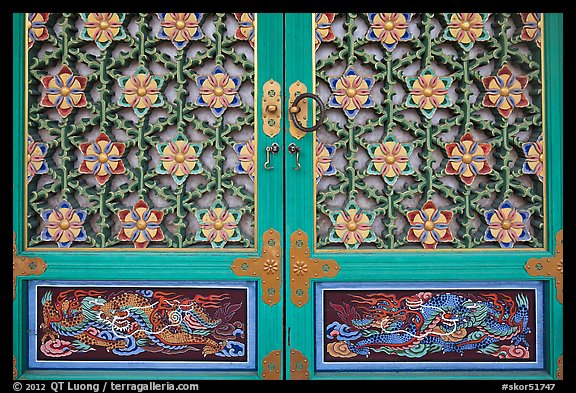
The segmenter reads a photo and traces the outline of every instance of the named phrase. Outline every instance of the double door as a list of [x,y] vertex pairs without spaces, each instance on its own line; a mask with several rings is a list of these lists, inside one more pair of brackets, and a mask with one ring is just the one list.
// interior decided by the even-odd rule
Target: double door
[[383,14],[200,14],[62,14],[14,14],[14,271],[13,332],[15,378],[146,378],[318,379],[327,378],[480,378],[484,376],[562,378],[562,82],[561,63],[562,17],[555,14]]

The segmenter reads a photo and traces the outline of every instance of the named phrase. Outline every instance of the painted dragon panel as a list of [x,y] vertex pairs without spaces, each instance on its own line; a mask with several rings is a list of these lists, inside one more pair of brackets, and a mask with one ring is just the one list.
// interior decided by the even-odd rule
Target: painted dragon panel
[[507,362],[535,364],[539,361],[537,310],[538,296],[536,288],[454,289],[444,289],[437,286],[406,289],[399,287],[356,289],[324,289],[317,306],[321,306],[322,323],[317,325],[317,340],[322,339],[322,364],[352,363],[356,364],[407,363],[480,363]]
[[237,367],[248,363],[253,337],[250,330],[254,328],[249,320],[254,319],[250,297],[253,292],[253,285],[201,286],[180,284],[165,286],[139,284],[129,286],[114,284],[76,285],[68,283],[63,285],[43,284],[32,284],[30,296],[36,303],[36,313],[30,321],[31,331],[36,333],[31,338],[35,352],[34,360],[38,366],[56,361],[60,362],[81,364],[85,362],[140,363],[172,362],[201,363],[210,368],[209,363],[237,363]]

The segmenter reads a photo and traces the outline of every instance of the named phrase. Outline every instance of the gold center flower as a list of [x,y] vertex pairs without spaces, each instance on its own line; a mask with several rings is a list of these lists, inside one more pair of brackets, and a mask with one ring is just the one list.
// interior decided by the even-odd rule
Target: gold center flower
[[98,162],[103,163],[107,162],[108,161],[108,157],[106,153],[100,153],[98,156]]
[[101,20],[103,21],[100,21],[99,26],[100,30],[104,30],[108,29],[109,25],[109,22],[105,20]]
[[396,161],[396,157],[394,155],[390,154],[385,157],[386,164],[394,164]]
[[539,161],[542,163],[544,163],[544,154],[540,154],[539,157]]
[[471,163],[473,159],[471,154],[470,154],[467,153],[462,156],[462,160],[465,164],[469,164]]
[[353,232],[357,230],[357,223],[353,221],[351,221],[347,223],[347,227],[348,231],[349,231]]
[[357,94],[356,89],[352,88],[348,88],[346,91],[346,95],[351,98],[355,96]]
[[215,230],[219,230],[223,229],[224,225],[224,223],[220,220],[216,220],[213,225],[213,226]]
[[184,29],[186,24],[185,23],[183,20],[178,20],[177,22],[176,20],[175,27],[179,30],[180,30]]
[[509,88],[507,86],[503,86],[500,90],[500,95],[504,97],[508,96],[510,93]]
[[68,96],[70,93],[70,88],[66,86],[63,86],[60,90],[60,94],[63,96]]
[[28,163],[30,162],[32,158],[31,154],[27,154],[26,157],[26,162]]
[[64,219],[61,222],[60,220],[59,227],[63,230],[67,230],[70,226],[70,222],[68,220]]
[[424,225],[424,229],[428,231],[432,231],[434,229],[435,225],[433,221],[427,220]]
[[144,220],[140,219],[136,222],[136,228],[139,230],[144,230],[147,226],[146,222]]
[[393,22],[391,21],[387,21],[386,23],[385,21],[384,28],[388,31],[390,31],[394,29],[394,27],[395,27]]
[[460,26],[462,30],[467,31],[470,29],[470,22],[466,21],[462,21],[464,22],[461,22]]
[[216,86],[214,89],[214,95],[218,96],[219,97],[223,95],[224,93],[224,89],[220,86]]
[[175,161],[178,163],[183,163],[185,160],[185,155],[182,153],[180,152],[175,155]]
[[512,223],[508,219],[504,219],[506,220],[503,220],[501,225],[502,229],[507,230],[511,228],[512,227]]
[[433,94],[433,89],[429,87],[425,87],[423,90],[423,95],[427,97],[431,97]]
[[137,90],[137,95],[141,97],[145,96],[147,93],[147,91],[145,87],[139,87]]

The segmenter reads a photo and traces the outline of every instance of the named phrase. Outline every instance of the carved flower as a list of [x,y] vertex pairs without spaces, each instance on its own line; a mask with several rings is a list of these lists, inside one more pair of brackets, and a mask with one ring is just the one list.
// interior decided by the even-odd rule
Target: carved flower
[[530,240],[531,236],[527,228],[528,221],[530,214],[527,210],[517,210],[509,200],[504,200],[497,209],[485,211],[484,216],[488,226],[485,234],[485,241],[497,241],[502,248],[512,248],[516,242]]
[[527,142],[522,145],[522,149],[526,157],[523,167],[523,173],[528,174],[536,174],[539,180],[543,182],[544,172],[543,170],[544,166],[544,152],[543,139],[541,134],[536,141],[532,142]]
[[470,133],[466,133],[461,138],[459,143],[450,143],[446,144],[446,151],[448,158],[448,162],[446,166],[446,173],[452,175],[459,175],[461,180],[468,185],[472,184],[477,175],[484,175],[491,172],[491,168],[487,161],[487,157],[491,149],[490,143],[480,143],[476,142]]
[[160,155],[160,162],[157,167],[157,173],[171,175],[176,184],[180,185],[187,179],[188,175],[201,173],[203,169],[199,159],[203,147],[199,144],[189,142],[185,134],[179,132],[172,141],[159,143],[156,148]]
[[87,78],[83,76],[75,76],[67,65],[63,65],[57,75],[53,76],[45,76],[41,78],[41,82],[46,90],[44,95],[41,100],[40,105],[44,107],[55,107],[60,115],[64,118],[68,116],[74,108],[85,107],[87,103],[84,92],[86,86]]
[[144,66],[140,66],[132,76],[119,77],[118,81],[122,91],[118,104],[123,107],[128,107],[132,108],[138,117],[143,117],[152,107],[161,107],[164,103],[163,95],[160,92],[163,82],[162,77],[152,75]]
[[293,270],[296,275],[298,275],[303,276],[308,270],[307,264],[303,261],[297,261],[294,263]]
[[315,49],[317,50],[322,42],[329,42],[334,40],[335,35],[332,29],[332,24],[334,20],[336,13],[315,13]]
[[100,50],[104,50],[110,45],[112,41],[117,41],[125,39],[127,36],[124,28],[122,24],[125,18],[125,13],[81,13],[80,16],[84,22],[84,26],[79,35],[79,38],[88,41],[94,41]]
[[29,183],[36,174],[43,174],[48,173],[48,167],[45,158],[48,148],[47,144],[40,142],[35,142],[30,135],[27,139],[28,140],[26,160],[27,168],[27,180]]
[[278,263],[274,260],[267,259],[264,263],[263,266],[263,270],[268,274],[273,274],[278,271]]
[[448,89],[452,82],[452,78],[447,76],[436,76],[435,72],[431,67],[427,67],[421,72],[419,76],[411,77],[406,77],[406,81],[409,91],[406,103],[406,107],[411,108],[419,108],[425,117],[431,119],[438,108],[447,108],[453,105],[448,93]]
[[367,145],[368,153],[372,160],[370,162],[367,169],[367,173],[373,175],[381,175],[386,183],[393,186],[400,175],[409,175],[415,172],[409,161],[409,157],[413,149],[412,145],[408,143],[399,143],[393,135],[389,133],[381,143]]
[[239,107],[241,102],[238,91],[241,81],[241,77],[228,75],[224,69],[218,64],[209,76],[197,76],[196,82],[200,88],[200,93],[195,102],[196,105],[204,107],[210,107],[211,111],[216,117],[220,117],[228,107]]
[[48,13],[29,13],[27,22],[26,26],[28,33],[28,50],[32,47],[36,41],[43,41],[48,39],[49,33],[47,28],[46,23],[50,14]]
[[250,179],[254,182],[255,162],[254,158],[254,154],[253,137],[251,140],[245,143],[237,143],[232,146],[234,150],[238,156],[238,162],[234,169],[236,173],[241,174],[245,174],[249,175]]
[[542,18],[540,13],[520,13],[521,18],[524,25],[521,32],[521,39],[525,41],[536,41],[537,46],[541,49],[542,41]]
[[369,77],[365,78],[357,74],[353,67],[349,66],[340,78],[329,78],[329,84],[332,90],[332,94],[329,99],[328,106],[334,108],[339,108],[343,109],[345,114],[349,119],[353,119],[358,113],[360,109],[374,107],[374,102],[370,95],[370,91],[374,84],[374,79]]
[[343,210],[330,212],[329,216],[332,222],[333,226],[329,236],[329,241],[343,243],[347,249],[357,249],[361,243],[376,241],[376,236],[371,228],[375,218],[376,214],[370,211],[365,211],[358,206],[355,201],[351,200]]
[[410,242],[420,242],[425,249],[436,249],[439,242],[452,242],[454,238],[448,226],[453,216],[452,212],[448,210],[439,210],[436,206],[433,201],[429,200],[423,205],[422,209],[409,211],[406,216],[411,226],[408,233],[407,240]]
[[100,185],[102,185],[106,183],[112,174],[121,174],[125,172],[125,167],[121,159],[125,149],[125,144],[120,142],[111,142],[110,138],[102,131],[94,142],[81,143],[80,148],[84,158],[79,168],[79,172],[83,174],[93,174]]
[[220,200],[216,200],[209,209],[201,209],[196,212],[196,217],[200,224],[200,228],[196,234],[196,240],[205,241],[210,241],[212,248],[223,248],[227,242],[241,240],[241,235],[238,226],[242,213],[238,210],[230,209]]
[[170,40],[177,49],[183,49],[190,40],[198,40],[204,37],[204,35],[199,25],[200,21],[202,17],[202,13],[157,13],[158,16],[161,22],[161,28],[157,36],[159,39]]
[[490,14],[488,13],[445,13],[444,17],[448,25],[444,33],[444,38],[450,41],[457,41],[460,46],[466,51],[469,51],[473,46],[476,41],[487,41],[489,38],[489,34],[485,28],[485,24]]
[[501,69],[498,71],[496,76],[487,76],[482,78],[482,82],[486,91],[482,104],[486,107],[496,107],[501,116],[508,118],[515,107],[521,108],[525,107],[529,104],[524,92],[528,82],[528,76],[515,76],[507,65],[503,65]]
[[394,50],[400,41],[409,41],[414,37],[408,27],[408,25],[412,17],[412,13],[367,13],[367,15],[370,26],[365,37],[370,41],[377,41],[381,43],[386,50],[390,51]]
[[255,42],[255,32],[254,17],[254,13],[234,13],[239,25],[235,32],[235,38],[248,41],[251,47],[254,48]]
[[122,241],[131,241],[136,249],[146,248],[151,241],[161,241],[165,238],[160,225],[165,214],[159,210],[151,209],[144,200],[139,200],[131,209],[123,209],[118,212],[118,216],[122,224],[121,229],[118,235],[118,239]]
[[73,209],[71,205],[66,200],[62,200],[56,208],[52,209],[47,209],[41,212],[41,218],[47,224],[41,233],[41,241],[53,241],[57,242],[59,248],[69,248],[74,241],[86,241],[87,235],[83,227],[83,225],[87,217],[87,213],[83,210],[77,209]]
[[332,159],[336,150],[334,146],[325,145],[317,140],[316,149],[316,153],[314,157],[315,172],[316,178],[316,183],[319,183],[320,179],[324,176],[328,176],[336,174],[336,168],[332,164]]

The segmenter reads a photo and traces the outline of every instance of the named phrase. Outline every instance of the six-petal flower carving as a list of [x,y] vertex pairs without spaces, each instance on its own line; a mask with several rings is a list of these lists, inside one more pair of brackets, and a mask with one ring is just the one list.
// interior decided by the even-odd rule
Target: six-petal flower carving
[[334,40],[335,36],[332,28],[332,24],[334,20],[336,13],[315,13],[315,49],[317,50],[322,42],[329,42]]
[[543,138],[541,133],[535,142],[527,142],[522,145],[522,149],[526,157],[522,168],[524,174],[536,174],[539,180],[543,182],[544,174],[544,153]]
[[163,83],[162,77],[152,75],[144,66],[140,66],[131,76],[120,77],[118,80],[122,93],[118,103],[119,106],[132,108],[138,117],[142,117],[146,115],[151,108],[160,107],[164,104],[164,99],[160,90]]
[[119,210],[118,215],[122,225],[117,238],[121,241],[131,241],[136,249],[146,248],[151,241],[161,241],[165,238],[160,225],[163,219],[164,214],[161,210],[151,209],[147,203],[143,199],[139,199],[132,208]]
[[125,144],[121,142],[112,142],[105,132],[99,134],[94,142],[88,142],[80,144],[80,149],[84,157],[78,171],[83,174],[93,174],[100,185],[102,185],[106,183],[112,174],[123,174],[125,171],[125,167],[122,161],[122,157],[125,149]]
[[49,33],[46,24],[48,20],[50,13],[29,13],[27,22],[26,26],[28,33],[28,50],[33,46],[35,42],[40,41],[44,41],[48,39]]
[[525,41],[536,41],[536,45],[541,48],[542,44],[542,13],[520,13],[522,21],[524,25],[521,32],[521,39]]
[[465,51],[469,51],[473,46],[475,42],[488,40],[490,36],[488,32],[485,28],[485,24],[490,14],[488,13],[445,13],[444,17],[447,23],[447,27],[444,33],[444,38],[450,41],[456,41]]
[[34,141],[32,137],[28,135],[27,142],[28,140],[26,160],[27,174],[27,179],[29,183],[36,174],[43,174],[48,173],[48,166],[46,162],[45,158],[48,148],[47,144],[42,142],[38,142]]
[[173,140],[166,142],[162,142],[157,145],[157,150],[160,155],[160,162],[157,167],[157,173],[171,175],[177,185],[181,185],[187,178],[191,174],[197,174],[203,171],[202,165],[199,159],[202,149],[200,144],[190,142],[184,133],[178,133]]
[[435,72],[431,67],[426,67],[418,76],[412,77],[406,77],[406,81],[409,91],[405,106],[409,108],[419,108],[422,113],[426,118],[431,119],[438,108],[447,108],[452,106],[452,102],[448,94],[448,88],[451,86],[452,78],[447,76],[437,76]]
[[217,199],[209,209],[199,209],[196,213],[196,217],[200,224],[200,228],[196,234],[196,240],[203,241],[210,241],[212,248],[223,248],[227,242],[236,241],[241,240],[241,235],[238,226],[239,221],[242,215],[240,211],[228,208],[223,201]]
[[350,66],[347,68],[342,76],[338,78],[329,78],[329,84],[333,94],[329,97],[328,106],[334,108],[341,108],[349,119],[355,118],[359,111],[364,108],[369,108],[374,106],[374,100],[370,97],[370,92],[374,84],[374,78],[366,77],[357,74],[354,68]]
[[504,200],[497,209],[488,210],[484,213],[484,217],[488,225],[484,237],[486,241],[493,242],[498,242],[502,248],[512,248],[517,241],[527,241],[532,238],[528,230],[528,220],[531,214],[526,210],[521,210],[517,209],[513,206],[512,202],[508,200]]
[[467,185],[471,185],[477,175],[485,175],[491,172],[491,168],[487,161],[487,157],[491,149],[490,143],[480,143],[475,141],[471,133],[466,133],[461,138],[459,143],[450,143],[446,144],[446,151],[448,158],[448,162],[446,166],[446,173],[452,175],[459,175],[461,180]]
[[215,117],[221,117],[228,107],[238,107],[242,104],[238,92],[241,81],[241,77],[229,75],[220,65],[217,65],[211,74],[206,76],[197,76],[196,83],[200,87],[200,91],[195,103],[196,105],[210,108]]
[[367,15],[370,26],[365,37],[370,41],[375,41],[380,42],[387,51],[393,51],[399,42],[410,41],[413,37],[408,25],[412,17],[412,13],[367,13]]
[[127,36],[123,25],[125,14],[123,13],[81,13],[80,15],[84,22],[84,26],[79,35],[80,38],[87,41],[94,41],[100,50],[105,50],[114,41],[119,41],[124,40]]
[[54,107],[63,118],[67,117],[71,113],[74,108],[78,108],[85,107],[87,103],[84,91],[88,79],[84,76],[74,75],[70,68],[64,64],[56,75],[49,75],[41,78],[41,82],[45,89],[44,95],[41,100],[40,105],[44,107]]
[[251,47],[254,48],[255,42],[255,28],[254,13],[234,13],[235,17],[238,22],[238,27],[235,32],[235,38],[242,40],[248,41]]
[[245,174],[249,175],[250,179],[254,182],[255,162],[254,152],[253,137],[251,140],[245,143],[236,143],[232,146],[234,150],[238,156],[238,161],[234,169],[236,173],[241,174]]
[[505,64],[498,71],[496,76],[487,76],[482,78],[482,82],[486,92],[482,104],[486,107],[495,107],[501,116],[508,118],[515,108],[522,108],[530,105],[525,94],[525,89],[528,83],[528,76],[515,75],[512,71],[509,66]]
[[411,226],[408,232],[407,240],[410,242],[420,242],[425,249],[436,249],[439,242],[452,242],[454,238],[449,227],[453,214],[451,211],[438,209],[433,201],[429,200],[420,208],[422,209],[409,211],[406,216]]
[[413,148],[412,144],[408,143],[400,143],[392,134],[388,134],[381,143],[367,145],[367,149],[371,160],[367,168],[367,173],[371,175],[381,175],[386,183],[393,186],[400,175],[409,175],[414,173],[414,169],[410,163],[409,158],[412,152]]
[[198,40],[204,37],[204,35],[199,25],[202,17],[202,13],[157,13],[161,23],[161,28],[157,35],[158,38],[166,40],[170,40],[177,49],[183,49],[190,40]]
[[329,237],[330,242],[343,243],[347,249],[357,249],[363,243],[374,242],[377,238],[375,234],[372,230],[372,225],[376,216],[374,212],[361,209],[354,200],[350,200],[343,210],[330,212],[329,216],[333,225]]
[[86,241],[87,235],[83,226],[88,214],[84,210],[78,209],[74,209],[68,201],[62,200],[56,208],[43,210],[40,215],[45,224],[40,236],[42,241],[52,241],[57,242],[59,248],[67,248],[71,246],[73,242]]
[[332,163],[332,161],[336,148],[332,146],[322,143],[317,140],[316,145],[316,149],[314,158],[314,162],[316,183],[319,183],[321,178],[324,176],[330,176],[336,174],[336,169]]

